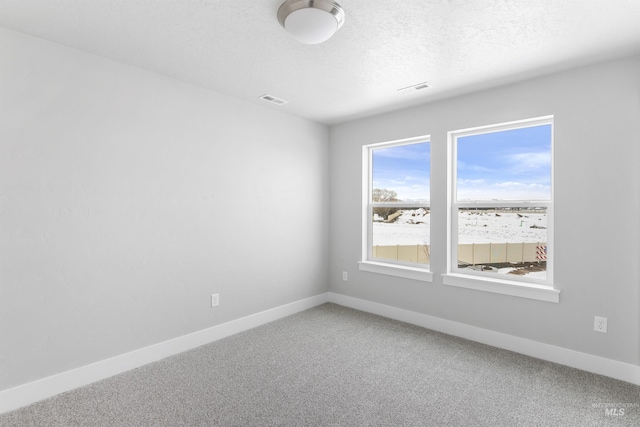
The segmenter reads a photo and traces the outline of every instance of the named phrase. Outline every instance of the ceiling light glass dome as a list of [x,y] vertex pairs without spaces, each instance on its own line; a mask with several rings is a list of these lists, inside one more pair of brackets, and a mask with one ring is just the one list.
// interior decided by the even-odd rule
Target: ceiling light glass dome
[[277,14],[278,20],[283,27],[296,39],[306,44],[316,44],[321,43],[329,39],[343,24],[345,15],[343,9],[335,2],[331,0],[288,0],[280,6]]

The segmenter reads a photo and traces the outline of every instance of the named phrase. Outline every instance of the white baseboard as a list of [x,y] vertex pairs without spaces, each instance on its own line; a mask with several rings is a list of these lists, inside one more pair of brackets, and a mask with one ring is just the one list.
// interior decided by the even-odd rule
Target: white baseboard
[[330,292],[328,296],[329,302],[397,320],[448,334],[552,362],[635,384],[640,386],[640,366],[634,365],[551,345],[506,334],[440,318],[361,299]]
[[328,293],[319,295],[294,302],[186,335],[78,368],[28,383],[0,392],[0,414],[17,409],[53,396],[130,370],[165,358],[271,322],[328,302]]
[[638,366],[596,356],[468,325],[395,307],[330,292],[281,306],[134,351],[78,368],[9,389],[0,392],[0,414],[4,413],[130,370],[162,359],[291,315],[304,310],[329,302],[412,324],[485,344],[628,382],[640,385],[640,367]]

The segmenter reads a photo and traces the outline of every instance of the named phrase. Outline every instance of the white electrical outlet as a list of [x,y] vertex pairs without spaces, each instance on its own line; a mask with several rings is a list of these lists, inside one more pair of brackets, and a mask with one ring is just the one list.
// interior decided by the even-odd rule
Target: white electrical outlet
[[216,293],[211,295],[211,307],[214,307],[219,305],[219,294]]
[[348,272],[344,271],[343,270],[342,277],[343,281],[348,281]]
[[594,331],[603,333],[607,333],[607,318],[603,317],[595,316],[594,319]]

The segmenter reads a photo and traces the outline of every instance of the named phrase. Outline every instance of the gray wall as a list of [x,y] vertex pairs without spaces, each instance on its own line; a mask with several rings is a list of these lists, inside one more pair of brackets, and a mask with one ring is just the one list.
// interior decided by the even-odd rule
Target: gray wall
[[[640,247],[638,218],[640,214],[640,57],[617,61],[335,126],[330,137],[325,127],[140,70],[0,28],[0,386],[2,390],[327,291],[336,292],[634,364],[639,362]],[[446,131],[550,114],[556,116],[556,286],[562,290],[560,305],[443,286],[439,273],[444,273],[446,229],[432,229],[434,283],[429,284],[357,271],[361,239],[361,145],[425,134],[432,134],[432,213],[435,220],[445,223],[446,192],[434,184],[446,180]],[[594,314],[609,318],[608,335],[592,332]],[[219,291],[222,306],[211,310],[208,295]],[[341,280],[342,270],[350,272],[348,283]]]
[[[327,291],[328,276],[328,129],[324,126],[224,96],[174,80],[0,28],[0,199],[1,207],[0,386],[2,390]],[[220,292],[220,307],[210,309],[210,293]]]
[[[331,186],[330,291],[339,293],[504,333],[637,365],[639,358],[640,208],[640,58],[635,57],[562,73],[335,126],[331,130]],[[562,293],[557,304],[444,286],[440,274],[446,272],[446,221],[447,131],[535,117],[555,114],[555,285]],[[432,270],[436,273],[433,284],[359,271],[357,265],[361,252],[361,213],[362,145],[416,136],[430,133],[432,142],[432,221],[431,240]],[[593,331],[593,315],[608,317],[609,332],[605,335]],[[349,272],[349,282],[342,281],[342,271]]]

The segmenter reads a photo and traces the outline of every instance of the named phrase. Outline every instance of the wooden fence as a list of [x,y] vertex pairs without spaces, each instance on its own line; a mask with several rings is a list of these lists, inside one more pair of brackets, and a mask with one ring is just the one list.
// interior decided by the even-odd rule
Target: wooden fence
[[[458,263],[471,265],[482,264],[515,263],[535,262],[540,261],[539,248],[544,248],[546,251],[546,243],[539,242],[537,243],[494,243],[462,244],[458,245]],[[429,245],[395,245],[391,246],[373,246],[373,258],[380,258],[427,264],[430,262],[430,250]]]

